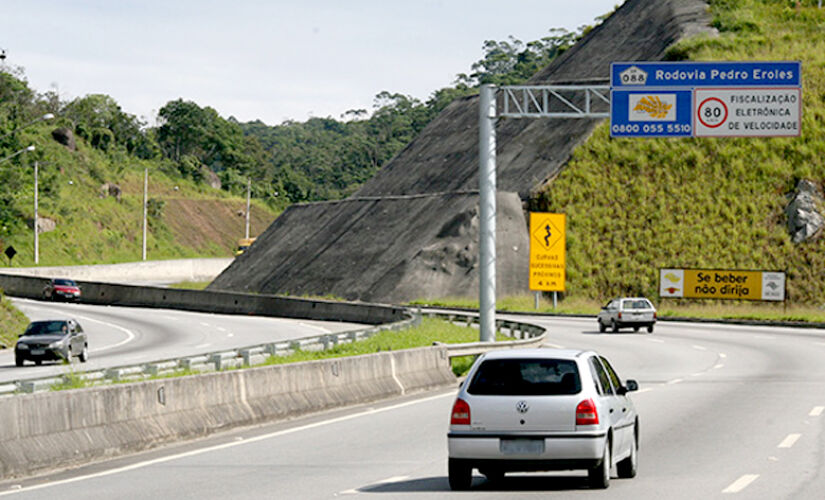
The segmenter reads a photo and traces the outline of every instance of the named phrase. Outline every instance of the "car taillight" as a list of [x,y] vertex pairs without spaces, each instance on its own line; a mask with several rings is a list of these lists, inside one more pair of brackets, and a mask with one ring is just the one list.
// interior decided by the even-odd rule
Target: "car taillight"
[[657,312],[654,312],[653,314],[653,318],[654,320],[657,319]]
[[576,425],[595,425],[599,424],[598,412],[595,404],[592,399],[582,400],[577,406],[576,411]]
[[454,404],[451,415],[451,425],[470,425],[470,408],[468,404],[463,400],[459,398]]
[[622,318],[622,313],[620,312],[619,311],[617,316],[619,320],[620,319]]

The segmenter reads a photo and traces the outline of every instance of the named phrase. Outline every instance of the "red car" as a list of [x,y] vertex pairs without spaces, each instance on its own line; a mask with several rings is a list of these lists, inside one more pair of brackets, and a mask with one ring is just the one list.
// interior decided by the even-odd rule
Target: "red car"
[[55,279],[50,279],[44,288],[43,293],[43,298],[47,300],[58,300],[75,301],[79,299],[81,295],[81,291],[77,284],[72,279],[57,278]]

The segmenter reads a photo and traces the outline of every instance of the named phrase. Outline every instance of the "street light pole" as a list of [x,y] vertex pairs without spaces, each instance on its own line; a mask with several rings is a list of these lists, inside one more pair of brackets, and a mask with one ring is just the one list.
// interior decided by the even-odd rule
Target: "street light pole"
[[41,121],[44,121],[53,119],[55,115],[51,113],[47,113],[27,123],[22,126],[15,129],[7,132],[1,135],[0,134],[0,138],[1,138],[14,133],[27,127]]
[[12,154],[2,159],[0,159],[0,163],[2,163],[21,154],[25,152],[32,152],[35,150],[35,146],[33,145],[28,146],[28,147],[15,152]]
[[34,261],[35,265],[39,265],[39,226],[38,203],[38,197],[39,193],[38,184],[38,161],[34,161],[34,166],[34,236]]
[[245,238],[248,239],[250,234],[250,221],[251,187],[251,178],[248,179],[247,192],[246,208],[245,229]]
[[147,213],[148,199],[147,201],[148,193],[148,168],[145,168],[144,183],[143,210],[143,227],[142,250],[142,260],[145,261],[147,257],[147,250],[146,246],[147,234]]

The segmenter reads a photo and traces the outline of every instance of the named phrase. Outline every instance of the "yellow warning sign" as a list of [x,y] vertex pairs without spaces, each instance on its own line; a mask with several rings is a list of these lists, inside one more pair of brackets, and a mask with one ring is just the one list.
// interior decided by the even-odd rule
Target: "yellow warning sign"
[[536,291],[565,291],[566,227],[565,214],[541,213],[530,213],[530,242],[529,289]]

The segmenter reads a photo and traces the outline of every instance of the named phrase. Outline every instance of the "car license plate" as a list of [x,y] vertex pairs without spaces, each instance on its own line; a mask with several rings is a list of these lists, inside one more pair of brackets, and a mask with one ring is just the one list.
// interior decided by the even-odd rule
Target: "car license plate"
[[539,455],[544,453],[545,447],[544,439],[500,439],[500,452],[506,455]]
[[42,355],[46,352],[42,349],[34,349],[30,351],[32,355]]

